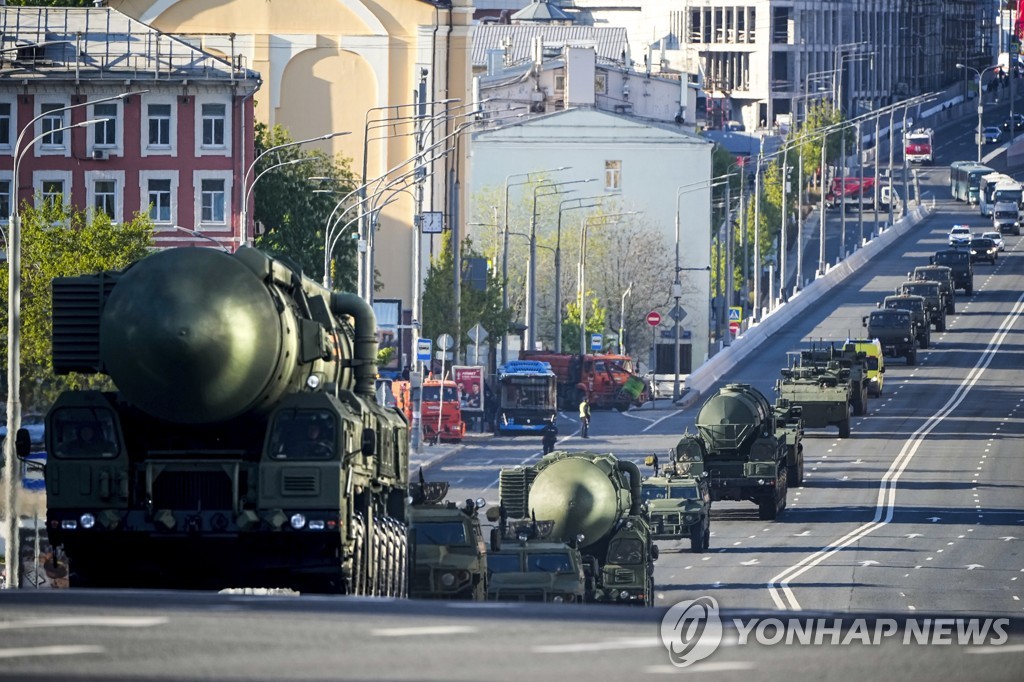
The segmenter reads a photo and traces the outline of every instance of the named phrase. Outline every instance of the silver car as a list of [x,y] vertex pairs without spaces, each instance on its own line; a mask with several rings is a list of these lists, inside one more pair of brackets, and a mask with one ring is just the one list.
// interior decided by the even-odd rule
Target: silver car
[[996,231],[992,231],[988,232],[984,232],[981,236],[984,238],[989,238],[993,240],[996,244],[998,246],[998,250],[1001,252],[1005,251],[1005,243],[1000,232]]

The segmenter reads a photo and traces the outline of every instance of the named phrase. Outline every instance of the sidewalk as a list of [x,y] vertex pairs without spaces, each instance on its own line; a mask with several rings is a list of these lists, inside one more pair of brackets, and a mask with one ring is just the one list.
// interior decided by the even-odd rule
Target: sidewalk
[[493,437],[492,433],[467,433],[461,443],[440,443],[436,445],[430,445],[422,442],[418,452],[410,449],[409,472],[414,478],[421,467],[425,471],[432,467],[442,463],[460,452],[469,445],[478,445]]

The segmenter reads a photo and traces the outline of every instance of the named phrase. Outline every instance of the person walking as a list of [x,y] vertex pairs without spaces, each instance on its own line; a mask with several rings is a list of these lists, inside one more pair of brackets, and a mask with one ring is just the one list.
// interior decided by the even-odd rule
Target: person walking
[[585,394],[584,393],[579,408],[579,414],[581,426],[581,438],[589,438],[588,434],[591,412],[589,403]]
[[543,454],[545,455],[553,452],[557,440],[558,430],[554,419],[551,419],[544,427],[542,430],[542,436]]

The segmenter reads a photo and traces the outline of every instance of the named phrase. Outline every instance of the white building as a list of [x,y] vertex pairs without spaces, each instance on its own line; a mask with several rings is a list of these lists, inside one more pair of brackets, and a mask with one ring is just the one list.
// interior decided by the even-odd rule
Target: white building
[[[677,193],[681,187],[682,218],[679,238],[680,268],[703,269],[710,264],[711,143],[673,124],[654,124],[613,112],[599,111],[594,107],[592,87],[575,90],[570,78],[566,85],[568,108],[473,135],[469,192],[469,215],[488,216],[493,207],[473,205],[479,196],[500,197],[502,202],[509,177],[569,166],[571,171],[557,174],[555,181],[596,178],[599,182],[587,184],[577,195],[608,195],[622,211],[642,211],[642,223],[660,229],[670,250],[676,245]],[[708,356],[709,299],[709,278],[702,273],[686,272],[682,278],[685,283],[681,307],[688,313],[681,327],[687,333],[684,343],[694,368],[702,363]],[[547,277],[538,279],[538,296],[553,297],[553,285],[545,288],[541,282],[554,283],[551,270],[538,265],[538,271]],[[562,290],[567,291],[569,281],[575,281],[576,264],[574,259],[562,263]],[[550,339],[554,320],[537,317],[537,339]],[[674,275],[670,268],[664,274],[665,301],[670,299]],[[591,245],[615,225],[594,228],[587,238]],[[617,295],[614,300],[602,300],[603,305],[617,312],[620,302]],[[522,198],[523,187],[516,187],[508,204],[512,205]],[[550,234],[553,221],[550,216],[538,222]],[[524,227],[510,224],[513,232]],[[494,211],[503,211],[504,206],[494,206]],[[571,225],[580,225],[578,217]]]

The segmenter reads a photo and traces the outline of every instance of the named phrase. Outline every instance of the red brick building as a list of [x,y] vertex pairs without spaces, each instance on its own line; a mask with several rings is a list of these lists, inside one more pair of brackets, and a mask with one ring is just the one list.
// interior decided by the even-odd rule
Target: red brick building
[[[14,201],[38,203],[58,197],[77,208],[106,212],[116,222],[130,220],[136,212],[147,212],[154,221],[156,247],[192,244],[209,246],[212,238],[233,249],[241,240],[242,180],[254,157],[253,96],[262,84],[258,73],[196,48],[178,37],[163,34],[110,8],[0,7],[0,216],[6,224]],[[88,127],[62,128],[97,118],[109,120]],[[19,153],[18,178],[13,178],[14,154]],[[24,131],[22,144],[15,149],[20,132]]]

